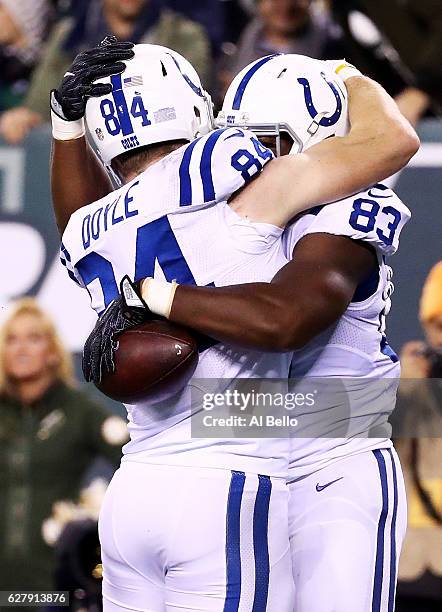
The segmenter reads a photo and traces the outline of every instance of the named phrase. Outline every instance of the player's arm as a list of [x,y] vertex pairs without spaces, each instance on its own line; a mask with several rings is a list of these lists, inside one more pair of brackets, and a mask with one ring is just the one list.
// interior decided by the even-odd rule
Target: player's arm
[[51,160],[51,182],[53,205],[59,232],[63,233],[71,215],[81,207],[105,196],[112,190],[112,185],[102,165],[87,142],[85,136],[84,114],[88,97],[99,96],[109,93],[111,85],[97,83],[97,79],[122,72],[125,68],[123,61],[133,57],[133,43],[117,42],[116,37],[107,37],[99,46],[81,53],[77,56],[69,70],[64,76],[59,88],[51,93],[51,112],[53,135],[53,142]]
[[[367,278],[377,265],[377,259],[373,248],[365,243],[355,241],[347,237],[316,233],[304,237],[295,247],[293,260],[280,270],[271,283],[255,283],[217,288],[207,288],[179,285],[172,299],[168,318],[226,343],[272,351],[285,351],[301,347],[336,321],[346,310],[360,282]],[[143,298],[150,307],[157,309],[161,302],[158,281],[144,281],[141,286]]]
[[270,223],[282,227],[298,213],[311,207],[344,198],[388,177],[403,167],[419,148],[419,140],[413,129],[401,114],[393,100],[380,85],[365,76],[353,76],[345,80],[349,96],[349,114],[351,129],[347,136],[327,139],[298,155],[287,155],[270,161],[259,176],[230,201],[232,208],[239,214],[253,221]]
[[218,288],[193,287],[146,278],[138,288],[126,275],[120,285],[121,295],[110,304],[87,339],[83,354],[83,370],[86,380],[100,383],[103,373],[115,371],[115,338],[122,332],[156,315],[161,315],[220,341],[244,347],[270,351],[285,351],[300,347],[336,321],[346,309],[359,283],[367,277],[377,264],[377,258],[371,246],[366,243],[357,242],[347,237],[316,233],[304,237],[296,246],[293,260],[279,271],[271,283],[257,283]]
[[61,235],[64,231],[71,215],[81,207],[103,197],[112,191],[113,187],[109,177],[101,163],[86,140],[85,135],[80,137],[63,141],[53,138],[51,160],[50,164],[51,170],[51,188],[54,211],[58,228]]
[[279,271],[271,283],[257,283],[218,288],[210,288],[179,285],[146,278],[138,288],[127,276],[122,279],[120,287],[121,295],[108,306],[86,341],[83,354],[83,372],[86,380],[99,384],[104,373],[115,371],[115,357],[116,339],[120,333],[152,317],[160,315],[220,341],[244,347],[270,351],[286,351],[301,347],[336,321],[346,309],[359,283],[367,277],[377,264],[377,258],[371,246],[366,243],[357,242],[347,237],[316,233],[304,237],[295,247],[293,260]]

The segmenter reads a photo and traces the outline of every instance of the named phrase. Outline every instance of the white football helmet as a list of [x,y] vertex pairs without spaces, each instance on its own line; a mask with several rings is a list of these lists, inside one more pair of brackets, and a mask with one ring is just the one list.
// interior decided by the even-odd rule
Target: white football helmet
[[235,77],[226,94],[222,109],[216,120],[218,127],[235,126],[250,129],[259,136],[275,136],[278,156],[280,152],[280,133],[285,132],[293,139],[294,143],[290,153],[298,153],[330,136],[343,136],[349,131],[347,93],[345,84],[332,70],[326,62],[295,54],[278,54],[264,57],[250,64]]
[[214,125],[211,96],[203,89],[199,76],[191,64],[177,52],[162,46],[146,44],[139,44],[134,47],[135,56],[131,59],[125,62],[127,67],[123,73],[99,80],[99,82],[112,84],[112,90],[110,94],[97,98],[90,98],[87,103],[85,117],[86,125],[104,165],[109,165],[114,158],[123,153],[147,145],[181,139],[189,141],[212,130]]

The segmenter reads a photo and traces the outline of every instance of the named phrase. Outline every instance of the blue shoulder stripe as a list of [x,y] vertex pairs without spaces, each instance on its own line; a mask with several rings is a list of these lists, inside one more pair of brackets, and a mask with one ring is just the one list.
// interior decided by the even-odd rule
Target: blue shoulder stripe
[[180,206],[189,206],[192,202],[192,187],[190,173],[190,163],[193,151],[195,146],[200,139],[200,137],[191,143],[185,150],[179,169],[180,189]]
[[213,132],[207,139],[203,149],[200,166],[200,172],[203,185],[204,202],[210,202],[215,200],[215,192],[212,173],[212,154],[216,143],[226,128],[222,129],[219,129]]
[[[222,134],[227,128],[223,128],[215,131],[207,138],[203,148],[200,164],[200,174],[203,185],[204,202],[209,202],[215,200],[215,192],[212,173],[212,154],[216,143]],[[188,206],[192,204],[192,180],[190,174],[190,166],[194,149],[197,143],[203,137],[200,137],[192,142],[185,151],[179,168],[180,188],[180,206]]]
[[235,95],[232,107],[233,110],[239,110],[244,92],[246,87],[253,76],[259,69],[269,61],[281,54],[274,54],[265,57],[255,63],[248,71],[244,76],[241,81],[235,94]]

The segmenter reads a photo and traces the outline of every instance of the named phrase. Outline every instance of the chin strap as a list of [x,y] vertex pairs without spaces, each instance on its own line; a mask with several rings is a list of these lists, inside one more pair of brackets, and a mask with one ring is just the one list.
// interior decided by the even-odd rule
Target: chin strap
[[[323,118],[328,116],[331,113],[325,112],[320,112],[315,116],[310,125],[307,129],[308,136],[303,144],[302,151],[306,150],[308,148],[310,141],[317,132],[320,127],[320,122]],[[292,152],[296,153],[295,151]]]

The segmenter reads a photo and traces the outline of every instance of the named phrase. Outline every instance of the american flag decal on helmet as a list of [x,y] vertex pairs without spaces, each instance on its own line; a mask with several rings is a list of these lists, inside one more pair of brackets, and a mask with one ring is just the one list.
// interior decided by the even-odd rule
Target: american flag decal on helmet
[[125,77],[123,77],[123,86],[125,87],[129,87],[142,86],[143,84],[143,78],[141,75]]

